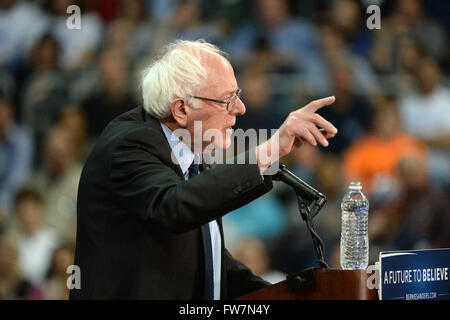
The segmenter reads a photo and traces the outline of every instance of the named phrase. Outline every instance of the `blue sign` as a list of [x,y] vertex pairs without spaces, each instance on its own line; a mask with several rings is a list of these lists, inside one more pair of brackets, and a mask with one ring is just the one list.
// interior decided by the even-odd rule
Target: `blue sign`
[[381,290],[380,295],[382,300],[423,300],[427,299],[450,300],[450,249],[433,249],[429,250],[416,250],[380,252],[380,285]]

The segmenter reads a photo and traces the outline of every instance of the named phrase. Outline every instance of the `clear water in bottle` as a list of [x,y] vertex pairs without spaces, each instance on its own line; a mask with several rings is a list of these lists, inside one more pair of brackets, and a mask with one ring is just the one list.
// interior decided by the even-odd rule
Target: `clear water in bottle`
[[341,267],[344,269],[356,270],[361,269],[366,269],[368,265],[369,248],[368,237],[368,219],[369,203],[362,191],[362,187],[360,182],[351,182],[348,191],[344,196],[341,205],[342,214],[341,221],[341,234],[340,257]]

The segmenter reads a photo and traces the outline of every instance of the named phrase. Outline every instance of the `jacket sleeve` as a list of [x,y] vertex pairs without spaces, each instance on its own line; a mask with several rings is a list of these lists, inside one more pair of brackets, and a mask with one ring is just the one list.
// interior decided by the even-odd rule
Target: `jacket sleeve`
[[250,202],[273,188],[271,179],[262,179],[257,164],[222,164],[203,172],[192,179],[185,181],[167,164],[160,159],[171,159],[166,155],[158,155],[155,146],[148,142],[150,132],[141,129],[128,135],[113,149],[110,167],[111,193],[118,206],[145,222],[149,227],[168,232],[181,233],[194,229]]
[[240,262],[234,259],[226,248],[224,254],[226,272],[227,274],[227,297],[224,299],[233,299],[242,296],[246,294],[263,288],[271,285],[272,284],[264,280],[260,277],[253,274],[250,269]]

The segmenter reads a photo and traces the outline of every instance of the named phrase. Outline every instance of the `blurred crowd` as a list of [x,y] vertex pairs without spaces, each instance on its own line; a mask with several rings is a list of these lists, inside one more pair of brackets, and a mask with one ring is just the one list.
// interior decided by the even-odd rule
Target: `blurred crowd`
[[[139,84],[142,69],[158,56],[162,47],[175,39],[204,39],[225,49],[235,69],[247,110],[246,115],[237,119],[237,128],[271,129],[279,127],[288,113],[316,98],[335,94],[336,102],[318,112],[340,130],[328,148],[302,147],[283,160],[293,172],[326,195],[329,200],[313,223],[325,244],[325,257],[331,267],[339,267],[340,203],[350,181],[360,181],[370,202],[369,225],[370,265],[377,261],[379,251],[450,247],[450,59],[449,30],[450,2],[410,0],[290,0],[0,0],[0,299],[67,299],[67,267],[73,263],[76,232],[76,204],[78,183],[85,157],[108,122],[121,113],[142,104]],[[299,214],[294,191],[277,183],[272,192],[224,217],[226,244],[232,253],[259,275],[272,282],[282,281],[286,274],[315,265],[315,254],[310,236]],[[381,29],[368,30],[366,7],[375,3],[381,8]],[[81,10],[81,29],[68,29],[69,5],[77,5]]]

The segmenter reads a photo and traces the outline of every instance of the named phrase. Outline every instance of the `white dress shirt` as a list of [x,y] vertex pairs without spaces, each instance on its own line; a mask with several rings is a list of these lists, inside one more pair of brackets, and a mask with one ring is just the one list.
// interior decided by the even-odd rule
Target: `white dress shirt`
[[[193,153],[190,148],[179,139],[164,123],[160,122],[163,131],[177,161],[180,166],[186,180],[189,178],[189,174],[188,170],[190,166],[194,161],[199,162],[199,156]],[[218,224],[216,220],[209,222],[209,226],[211,235],[213,262],[213,273],[214,295],[214,300],[220,300],[220,291],[221,269],[221,237]]]

